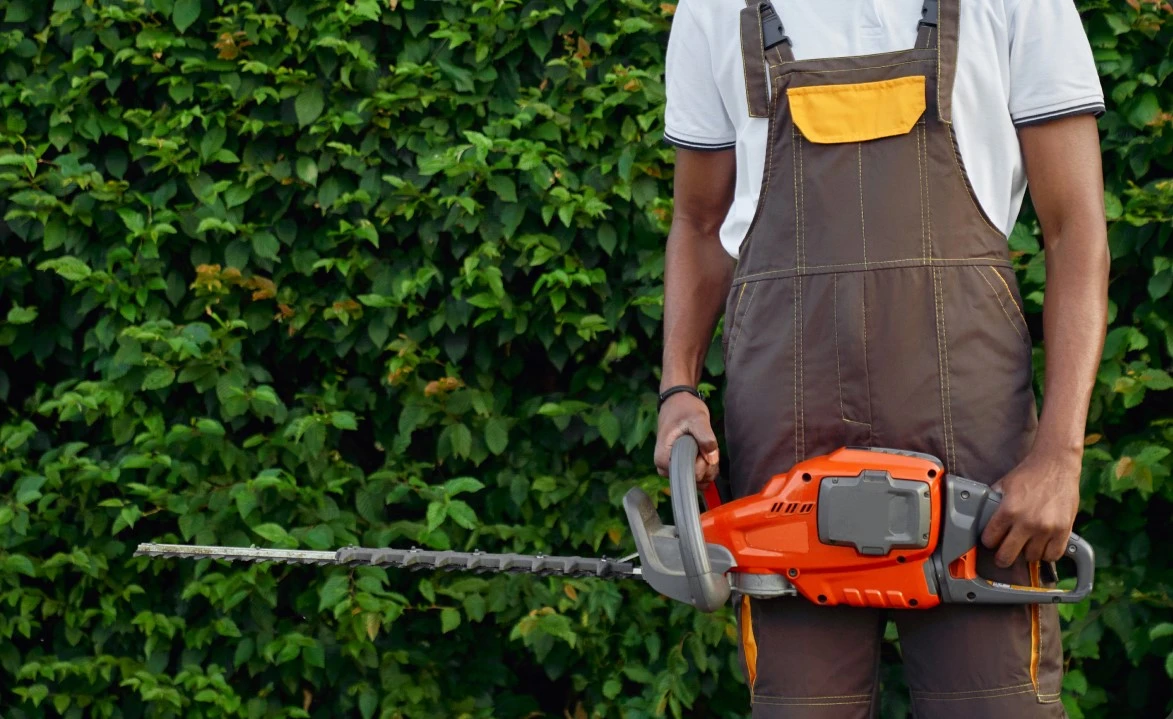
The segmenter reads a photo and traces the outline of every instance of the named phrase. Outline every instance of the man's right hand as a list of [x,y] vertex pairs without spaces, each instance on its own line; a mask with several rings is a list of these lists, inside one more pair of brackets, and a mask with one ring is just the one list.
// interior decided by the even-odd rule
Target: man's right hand
[[703,489],[716,479],[718,472],[719,451],[717,441],[711,426],[709,410],[703,401],[689,394],[679,393],[671,396],[665,401],[659,412],[656,446],[654,456],[655,464],[660,475],[667,477],[672,445],[683,434],[692,435],[697,442],[700,451],[696,460],[695,473],[698,486]]

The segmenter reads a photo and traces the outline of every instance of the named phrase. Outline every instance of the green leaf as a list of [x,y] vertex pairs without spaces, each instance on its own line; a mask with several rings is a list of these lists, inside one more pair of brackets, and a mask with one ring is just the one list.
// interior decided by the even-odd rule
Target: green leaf
[[347,430],[357,430],[357,422],[354,413],[349,411],[336,411],[330,414],[331,420],[331,424],[338,429]]
[[29,577],[36,577],[36,572],[32,563],[26,556],[19,554],[12,554],[4,560],[5,571],[23,574]]
[[1164,637],[1173,636],[1173,622],[1162,622],[1153,627],[1149,633],[1150,640],[1156,640]]
[[517,201],[517,197],[516,186],[511,178],[501,175],[493,175],[487,181],[487,186],[503,200],[506,202],[512,203]]
[[350,592],[350,581],[348,575],[344,573],[332,574],[319,589],[319,612],[336,607]]
[[365,686],[360,693],[358,700],[360,712],[364,719],[372,719],[378,707],[378,697],[375,691]]
[[241,519],[247,519],[248,515],[258,506],[258,500],[256,494],[252,491],[246,488],[242,488],[242,490],[235,493],[235,502],[239,515]]
[[287,543],[291,538],[284,528],[274,523],[265,523],[252,528],[252,531],[267,540],[274,543]]
[[201,0],[175,0],[172,15],[173,21],[180,32],[184,32],[195,23],[199,17],[201,10]]
[[254,255],[261,258],[275,260],[279,258],[280,244],[279,240],[272,234],[268,232],[258,232],[252,236],[252,247]]
[[444,493],[451,497],[466,492],[477,492],[484,488],[484,484],[480,481],[472,477],[464,476],[447,480],[444,484]]
[[1128,120],[1134,127],[1143,128],[1156,122],[1162,112],[1160,101],[1155,91],[1147,90],[1135,100],[1128,115]]
[[447,509],[443,503],[438,501],[429,503],[426,512],[426,526],[428,531],[434,530],[442,525],[447,515]]
[[457,628],[461,622],[461,615],[457,609],[448,607],[441,610],[441,627],[442,633],[447,633]]
[[447,509],[447,515],[460,526],[470,530],[475,529],[478,525],[476,514],[468,504],[461,500],[452,500]]
[[22,307],[18,305],[14,305],[7,313],[7,321],[15,325],[27,324],[33,322],[38,315],[38,311],[36,307]]
[[305,182],[311,185],[316,186],[318,178],[318,167],[314,159],[309,157],[303,156],[298,159],[296,166],[297,176]]
[[297,118],[301,127],[305,127],[311,124],[322,114],[324,107],[324,97],[320,87],[313,85],[303,90],[297,97],[295,101],[295,110]]
[[472,440],[469,428],[463,424],[455,424],[449,426],[451,444],[454,454],[459,457],[468,457],[471,452],[471,444]]
[[1158,300],[1166,296],[1173,287],[1173,272],[1169,271],[1165,271],[1151,277],[1148,282],[1148,294],[1153,300]]
[[605,697],[609,699],[613,699],[617,697],[622,690],[622,682],[617,679],[613,678],[605,681],[602,690]]
[[175,379],[175,372],[171,368],[164,367],[154,369],[145,376],[142,382],[141,390],[155,390],[162,389],[171,385]]
[[506,421],[499,417],[492,417],[486,423],[484,432],[486,444],[490,451],[496,455],[500,455],[506,448],[508,444],[508,427]]
[[600,435],[607,443],[609,447],[613,447],[619,438],[620,432],[620,424],[618,419],[614,413],[608,411],[604,411],[599,415],[598,428]]

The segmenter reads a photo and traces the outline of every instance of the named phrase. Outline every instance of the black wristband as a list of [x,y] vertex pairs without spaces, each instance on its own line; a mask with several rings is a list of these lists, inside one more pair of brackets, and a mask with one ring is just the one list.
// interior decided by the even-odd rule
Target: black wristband
[[678,385],[669,388],[658,394],[659,400],[658,409],[662,407],[663,403],[671,396],[680,392],[691,394],[704,402],[704,398],[696,388],[686,385]]

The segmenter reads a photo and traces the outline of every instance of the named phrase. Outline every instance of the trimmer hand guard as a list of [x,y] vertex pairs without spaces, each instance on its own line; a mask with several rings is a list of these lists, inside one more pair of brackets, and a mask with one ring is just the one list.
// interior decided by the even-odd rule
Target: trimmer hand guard
[[697,446],[692,436],[684,435],[673,446],[671,462],[672,499],[674,514],[680,526],[664,525],[648,495],[638,487],[629,490],[622,501],[641,561],[641,576],[655,589],[669,598],[684,602],[706,612],[712,612],[724,605],[729,599],[731,588],[725,573],[736,564],[730,549],[720,545],[705,542],[699,521],[694,464],[697,453]]

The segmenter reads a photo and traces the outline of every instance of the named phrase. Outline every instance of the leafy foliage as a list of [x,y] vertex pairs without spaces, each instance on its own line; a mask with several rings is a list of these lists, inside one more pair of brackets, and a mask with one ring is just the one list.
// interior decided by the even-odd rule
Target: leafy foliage
[[[617,502],[627,487],[663,488],[651,468],[664,235],[670,216],[671,151],[661,143],[663,45],[673,6],[640,0],[421,2],[417,0],[8,0],[0,5],[0,393],[6,409],[0,425],[0,716],[296,717],[742,716],[746,705],[729,614],[703,615],[669,604],[640,584],[510,577],[425,576],[367,567],[350,570],[150,562],[129,556],[138,541],[321,548],[355,544],[617,555],[631,550]],[[1165,393],[1173,345],[1169,208],[1171,16],[1166,4],[1083,3],[1112,110],[1102,119],[1113,257],[1113,319],[1090,420],[1081,525],[1101,558],[1096,601],[1067,613],[1068,707],[1074,717],[1149,716],[1173,708],[1173,567],[1168,556],[1173,427]],[[1026,219],[1011,238],[1037,324],[1043,268],[1037,224]],[[719,386],[719,351],[707,368]]]

